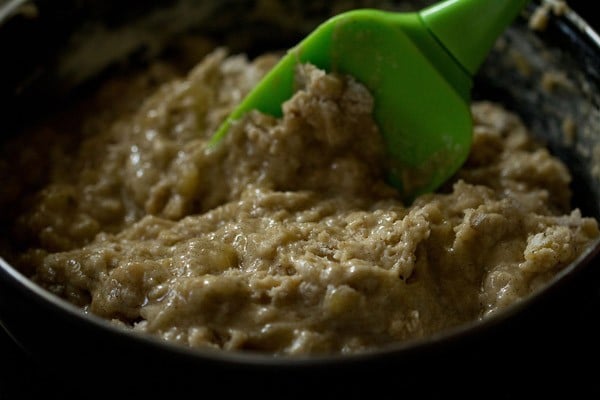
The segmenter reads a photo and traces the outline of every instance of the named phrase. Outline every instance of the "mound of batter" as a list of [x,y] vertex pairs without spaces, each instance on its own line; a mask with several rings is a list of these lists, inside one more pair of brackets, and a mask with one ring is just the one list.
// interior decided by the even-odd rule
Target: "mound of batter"
[[217,48],[186,76],[180,77],[167,66],[157,64],[141,75],[113,80],[85,105],[17,140],[29,145],[11,144],[6,160],[23,172],[16,178],[7,177],[2,206],[20,204],[19,217],[7,222],[16,241],[5,256],[38,284],[88,311],[121,325],[191,347],[213,347],[228,350],[249,350],[279,354],[353,353],[426,335],[492,314],[542,287],[580,254],[599,234],[597,222],[571,207],[570,174],[565,165],[532,139],[518,116],[489,101],[473,103],[474,143],[468,162],[443,189],[404,205],[385,180],[382,143],[372,115],[373,99],[366,89],[350,77],[329,74],[305,64],[297,73],[298,92],[284,105],[284,115],[280,119],[254,112],[235,125],[221,146],[211,150],[206,143],[221,121],[277,60],[275,55],[266,55],[252,61]]

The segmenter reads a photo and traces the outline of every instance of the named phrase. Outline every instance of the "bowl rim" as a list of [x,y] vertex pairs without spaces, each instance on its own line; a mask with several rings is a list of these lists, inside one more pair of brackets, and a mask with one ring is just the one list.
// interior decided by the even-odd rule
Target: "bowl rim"
[[[437,345],[465,339],[489,330],[501,323],[519,315],[522,311],[558,289],[563,284],[587,267],[600,255],[600,237],[592,242],[579,256],[544,285],[521,299],[488,316],[457,325],[423,337],[411,339],[351,354],[338,354],[275,355],[270,353],[239,350],[234,351],[209,348],[193,348],[170,342],[153,335],[136,331],[128,327],[118,325],[82,309],[43,288],[24,275],[0,256],[0,279],[7,278],[8,283],[28,296],[32,296],[37,301],[69,318],[85,324],[111,335],[115,335],[130,341],[160,349],[192,361],[208,360],[247,365],[276,366],[286,366],[299,367],[303,365],[359,362],[380,357],[413,353],[432,348]],[[0,326],[4,328],[16,343],[27,350],[27,346],[0,320]]]
[[[151,334],[141,333],[128,327],[120,326],[84,310],[43,288],[19,271],[0,255],[0,281],[4,281],[26,295],[68,317],[111,335],[115,335],[140,344],[163,350],[191,361],[208,360],[243,365],[290,367],[299,367],[318,364],[323,365],[353,362],[360,362],[381,356],[400,355],[416,352],[441,344],[464,338],[492,328],[502,322],[510,319],[545,295],[557,289],[562,283],[580,272],[600,255],[600,238],[597,238],[573,261],[540,288],[514,303],[488,316],[468,322],[419,338],[412,339],[353,354],[337,354],[281,355],[243,350],[233,351],[209,348],[192,348],[163,340]],[[568,6],[564,13],[555,16],[558,23],[567,23],[584,39],[600,50],[600,36],[588,22]],[[5,5],[0,5],[0,25],[11,17],[19,14],[20,8],[33,0],[9,0]],[[12,339],[27,351],[27,347],[17,336],[12,334],[11,327],[0,320],[0,328],[4,328]],[[534,0],[536,4],[552,3],[552,0]]]

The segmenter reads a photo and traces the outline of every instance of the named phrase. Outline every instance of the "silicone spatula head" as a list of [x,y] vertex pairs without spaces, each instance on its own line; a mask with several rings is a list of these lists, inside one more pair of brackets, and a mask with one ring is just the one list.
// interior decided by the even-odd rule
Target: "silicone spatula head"
[[472,79],[497,39],[529,1],[525,0],[446,0],[416,12],[404,13],[367,9],[349,11],[330,18],[294,47],[263,78],[224,121],[211,140],[210,145],[216,146],[234,123],[252,109],[278,117],[282,115],[282,104],[293,95],[295,67],[301,63],[310,63],[329,72],[352,75],[370,90],[374,98],[374,117],[383,136],[387,154],[388,181],[398,189],[405,200],[410,201],[416,196],[436,189],[457,171],[467,158],[472,143],[472,118],[470,110]]

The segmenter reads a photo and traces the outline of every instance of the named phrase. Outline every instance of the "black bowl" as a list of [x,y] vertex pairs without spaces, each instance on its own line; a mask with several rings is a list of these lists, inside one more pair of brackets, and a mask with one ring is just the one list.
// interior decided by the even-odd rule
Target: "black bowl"
[[[581,374],[582,359],[599,355],[594,320],[600,309],[600,274],[596,265],[600,242],[596,242],[584,254],[556,277],[547,287],[493,317],[452,329],[422,340],[412,341],[361,355],[308,357],[290,359],[262,355],[190,350],[122,330],[75,307],[41,289],[0,258],[0,322],[6,332],[24,352],[32,368],[24,368],[18,381],[26,386],[21,393],[54,394],[82,396],[151,395],[231,395],[239,392],[247,396],[282,397],[365,395],[381,392],[396,396],[419,394],[426,397],[453,395],[510,398],[513,393],[555,393],[563,389],[573,393],[594,388]],[[2,138],[18,133],[21,128],[64,107],[91,88],[106,73],[146,61],[170,51],[169,41],[178,35],[201,27],[205,33],[237,50],[256,54],[266,49],[287,48],[346,2],[290,1],[285,3],[296,24],[282,24],[281,18],[246,21],[244,17],[257,1],[143,1],[33,1],[12,1],[0,8],[0,48],[7,62],[0,63],[0,104],[4,104]],[[572,10],[561,16],[551,16],[547,30],[534,32],[527,27],[527,17],[538,3],[533,3],[502,37],[503,45],[494,50],[476,77],[473,98],[495,100],[518,112],[535,135],[572,168],[574,203],[585,215],[600,218],[599,152],[592,150],[600,144],[600,41],[591,27]],[[569,91],[541,91],[540,79],[547,70],[562,70],[574,84]],[[581,133],[575,143],[565,143],[561,125],[565,117],[572,118]],[[532,71],[527,77],[517,71],[518,60],[526,59]],[[385,2],[355,1],[354,6],[372,6]],[[117,32],[120,36],[119,46],[107,46]],[[249,37],[260,37],[261,47],[243,39]],[[417,8],[429,2],[414,1]]]

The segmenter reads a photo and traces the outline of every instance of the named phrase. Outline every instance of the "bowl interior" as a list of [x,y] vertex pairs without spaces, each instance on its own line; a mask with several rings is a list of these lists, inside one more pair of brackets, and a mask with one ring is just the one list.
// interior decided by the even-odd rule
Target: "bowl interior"
[[[65,106],[96,87],[102,77],[115,71],[142,65],[157,57],[177,57],[183,70],[198,61],[199,54],[188,53],[181,38],[197,35],[210,38],[215,45],[226,45],[234,52],[247,52],[251,57],[267,50],[289,48],[326,17],[350,8],[375,6],[383,8],[406,10],[420,8],[432,2],[416,1],[403,3],[374,1],[291,1],[287,2],[231,1],[181,1],[131,2],[126,6],[116,1],[82,3],[78,1],[34,1],[12,13],[0,27],[0,47],[5,54],[11,54],[16,62],[0,64],[0,103],[6,104],[5,136],[19,133],[20,128]],[[564,17],[552,17],[548,29],[542,32],[533,31],[527,27],[527,18],[536,3],[505,34],[476,77],[473,98],[496,100],[519,113],[536,136],[569,165],[573,174],[574,206],[581,208],[583,214],[600,219],[599,141],[600,113],[600,45],[582,30],[577,21]],[[13,286],[12,295],[21,296],[27,290],[22,306],[53,302],[18,280],[8,265],[0,263],[2,282]],[[523,308],[524,304],[502,313],[495,321],[478,322],[415,344],[421,351],[426,345],[439,351],[439,343],[513,316]],[[213,359],[218,366],[229,363],[233,365],[271,363],[281,367],[282,361],[267,357],[233,358],[201,353],[202,360]],[[67,323],[80,328],[87,323],[93,327],[85,333],[94,337],[94,329],[113,330],[99,321],[77,321],[77,312],[58,301],[50,307],[52,313],[68,311]],[[597,244],[558,278],[553,286],[558,286],[559,280],[582,270],[592,261],[598,248]],[[176,349],[152,341],[134,344],[132,338],[127,338],[127,345],[162,349],[164,353],[187,357]],[[15,328],[28,347],[40,351],[47,346],[35,346],[35,339],[23,329]],[[385,354],[397,355],[408,351],[410,346],[405,345],[385,350]],[[548,85],[549,73],[562,77],[553,85]],[[569,136],[567,125],[576,127],[577,136]],[[2,310],[6,313],[7,301],[4,297]],[[306,365],[307,360],[300,360],[297,365]],[[85,344],[71,337],[72,343]],[[340,361],[335,358],[318,361]],[[113,336],[121,337],[122,332],[116,332]]]

